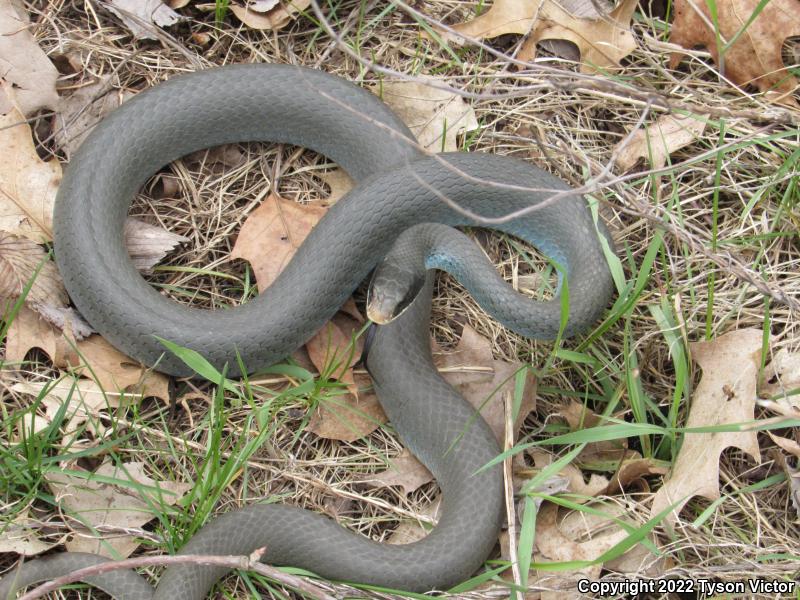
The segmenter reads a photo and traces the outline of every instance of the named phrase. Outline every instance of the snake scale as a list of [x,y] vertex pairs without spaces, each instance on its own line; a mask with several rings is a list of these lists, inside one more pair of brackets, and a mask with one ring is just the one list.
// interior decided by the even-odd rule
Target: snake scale
[[[440,522],[423,540],[405,545],[382,544],[350,531],[328,518],[290,506],[258,503],[214,518],[183,546],[181,554],[245,555],[266,546],[265,563],[303,567],[324,577],[414,591],[444,589],[471,576],[494,548],[503,517],[503,486],[500,466],[476,472],[501,451],[490,430],[463,398],[441,379],[432,363],[428,339],[433,267],[450,271],[503,323],[524,335],[550,340],[557,334],[562,310],[559,298],[539,303],[510,290],[477,248],[450,226],[480,224],[443,200],[490,219],[533,206],[560,190],[564,197],[494,228],[532,243],[562,266],[569,297],[568,335],[586,328],[599,317],[613,290],[600,239],[608,231],[595,223],[584,201],[557,178],[520,160],[481,153],[426,154],[418,148],[410,131],[377,97],[340,78],[319,71],[284,65],[234,65],[178,76],[134,97],[100,123],[73,157],[59,191],[54,215],[56,260],[72,300],[93,327],[124,352],[161,371],[182,377],[190,374],[185,364],[165,351],[153,334],[198,351],[220,368],[226,362],[236,375],[237,352],[250,371],[281,361],[318,331],[378,264],[368,302],[375,315],[400,314],[374,331],[366,363],[386,414],[406,445],[430,468],[443,492]],[[190,152],[216,145],[247,141],[281,142],[311,148],[336,162],[356,180],[358,186],[330,209],[271,287],[243,306],[210,312],[181,306],[158,293],[136,271],[120,239],[124,220],[135,193],[156,170]],[[155,589],[138,573],[115,571],[86,581],[124,600],[200,600],[226,569],[188,565],[167,568]],[[16,588],[106,560],[92,554],[62,553],[24,563],[0,581],[0,599],[11,595]]]

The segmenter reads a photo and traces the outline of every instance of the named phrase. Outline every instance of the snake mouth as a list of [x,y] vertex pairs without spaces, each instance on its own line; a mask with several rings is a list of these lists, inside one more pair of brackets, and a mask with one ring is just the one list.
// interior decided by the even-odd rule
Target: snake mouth
[[385,302],[380,299],[376,300],[376,296],[374,293],[370,293],[366,307],[367,317],[369,320],[378,325],[386,325],[396,318],[397,315],[395,314],[393,309],[387,306]]

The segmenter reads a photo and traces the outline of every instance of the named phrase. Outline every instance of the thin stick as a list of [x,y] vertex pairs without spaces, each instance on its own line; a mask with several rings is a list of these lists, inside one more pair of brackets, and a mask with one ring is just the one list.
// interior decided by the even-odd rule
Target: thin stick
[[258,561],[266,549],[262,547],[249,556],[188,555],[144,557],[107,562],[80,569],[41,585],[23,595],[19,600],[34,600],[65,585],[83,580],[87,577],[98,575],[122,569],[132,569],[151,566],[160,566],[182,564],[191,564],[222,567],[252,571],[292,588],[318,600],[338,600],[319,587],[304,579],[281,571]]

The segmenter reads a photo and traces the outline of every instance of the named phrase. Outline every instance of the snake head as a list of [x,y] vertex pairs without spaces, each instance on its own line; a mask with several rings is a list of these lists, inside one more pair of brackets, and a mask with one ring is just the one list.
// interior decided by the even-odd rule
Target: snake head
[[367,317],[376,324],[388,324],[402,314],[414,301],[425,283],[425,271],[417,272],[404,268],[388,258],[382,262],[375,270],[369,287],[367,301]]

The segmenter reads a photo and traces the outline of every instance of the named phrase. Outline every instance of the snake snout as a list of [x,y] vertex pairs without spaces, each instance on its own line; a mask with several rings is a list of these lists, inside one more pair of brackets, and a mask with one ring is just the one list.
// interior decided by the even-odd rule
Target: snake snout
[[367,301],[367,317],[376,324],[384,325],[389,323],[402,314],[413,302],[424,285],[424,269],[419,273],[412,272],[399,266],[390,260],[386,260],[377,267],[369,287]]

